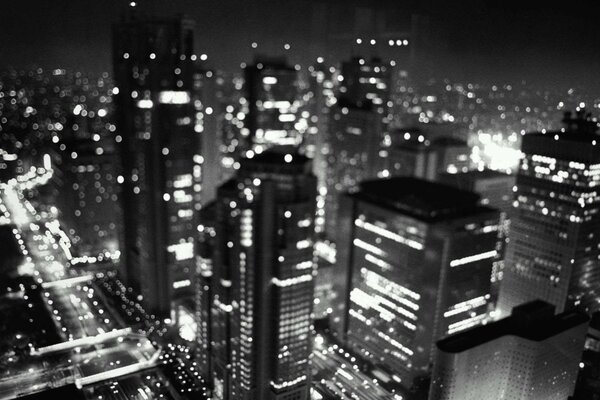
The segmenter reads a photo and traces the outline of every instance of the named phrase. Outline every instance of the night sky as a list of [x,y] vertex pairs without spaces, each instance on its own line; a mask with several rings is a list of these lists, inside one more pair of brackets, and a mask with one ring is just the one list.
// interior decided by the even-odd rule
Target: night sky
[[[497,82],[526,79],[545,84],[599,86],[597,75],[600,70],[600,29],[598,21],[600,6],[590,1],[579,1],[557,5],[553,2],[476,0],[444,1],[427,0],[417,1],[383,0],[360,1],[344,0],[339,3],[350,9],[355,4],[386,8],[398,15],[426,14],[435,30],[434,45],[427,50],[428,60],[433,61],[433,73],[439,77],[467,80]],[[111,23],[118,20],[129,1],[105,0],[20,0],[7,3],[0,15],[0,67],[40,65],[46,67],[63,67],[97,71],[110,70],[110,49]],[[197,53],[207,53],[212,66],[227,70],[239,68],[239,62],[251,60],[250,42],[256,41],[270,52],[287,42],[292,44],[291,53],[310,44],[313,4],[327,2],[336,4],[336,0],[300,0],[296,1],[252,0],[162,0],[146,2],[139,7],[162,14],[184,13],[197,21]],[[336,23],[346,24],[342,15]],[[352,18],[347,19],[348,28],[353,23]]]

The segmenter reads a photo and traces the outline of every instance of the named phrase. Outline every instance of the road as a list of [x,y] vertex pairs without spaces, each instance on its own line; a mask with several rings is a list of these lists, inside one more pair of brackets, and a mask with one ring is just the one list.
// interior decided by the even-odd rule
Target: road
[[84,388],[84,393],[86,398],[92,400],[104,400],[108,399],[123,400],[152,400],[156,399],[173,400],[180,399],[169,383],[168,379],[158,370],[149,371],[128,376],[118,380],[110,381],[101,383]]
[[376,379],[371,378],[361,371],[354,357],[336,345],[330,344],[324,336],[316,335],[314,340],[312,364],[313,368],[313,390],[318,394],[313,394],[313,397],[329,400],[402,400],[402,396],[388,392],[379,385]]
[[[95,288],[93,275],[88,276],[69,267],[71,244],[55,213],[38,212],[25,197],[22,190],[30,187],[37,177],[30,177],[1,185],[0,192],[4,215],[17,229],[15,236],[26,259],[24,273],[31,274],[42,287],[44,303],[64,341],[65,346],[83,341],[86,345],[33,355],[22,368],[16,368],[10,379],[0,381],[0,399],[6,399],[73,382],[77,379],[88,378],[130,366],[152,367],[152,359],[160,352],[144,337],[131,335],[108,340],[96,340],[110,332],[125,328],[122,321],[112,315]],[[125,379],[122,383],[116,376],[106,384],[112,386],[100,399],[133,399],[172,398],[165,395],[160,385],[150,387],[145,380]],[[48,180],[40,178],[40,184]],[[127,395],[132,391],[138,395]]]

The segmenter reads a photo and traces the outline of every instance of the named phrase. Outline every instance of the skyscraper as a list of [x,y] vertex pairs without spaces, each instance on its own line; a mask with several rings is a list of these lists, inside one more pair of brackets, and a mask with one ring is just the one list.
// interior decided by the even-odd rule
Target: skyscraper
[[194,240],[196,229],[195,217],[199,202],[202,157],[200,155],[199,135],[195,130],[196,107],[201,105],[193,99],[193,76],[195,56],[193,52],[193,23],[183,18],[141,19],[134,16],[114,25],[113,34],[113,61],[116,87],[115,91],[117,133],[121,137],[122,191],[125,225],[123,253],[125,257],[128,283],[142,296],[146,308],[152,313],[164,318],[169,316],[173,297],[193,290],[192,279],[194,271]]
[[512,307],[536,299],[542,299],[556,306],[557,313],[575,306],[590,312],[600,310],[600,276],[598,265],[600,258],[600,237],[597,232],[600,221],[600,198],[597,187],[600,180],[600,137],[596,133],[597,123],[581,112],[574,118],[569,115],[565,117],[566,125],[564,131],[530,134],[523,136],[522,149],[524,156],[517,174],[513,213],[505,266],[498,304],[501,315],[509,315]]
[[470,149],[466,142],[452,137],[440,137],[429,140],[423,134],[415,134],[408,131],[399,130],[390,134],[390,143],[386,150],[386,156],[385,176],[407,176],[436,181],[441,173],[450,173],[467,172],[470,165],[469,155]]
[[443,339],[437,343],[438,354],[434,365],[429,400],[469,400],[482,399],[562,400],[573,394],[580,359],[588,326],[588,318],[584,313],[570,312],[554,315],[554,306],[539,300],[513,308],[511,316],[487,325],[474,328]]
[[197,328],[196,334],[197,350],[197,355],[196,359],[203,377],[206,378],[210,377],[212,373],[211,364],[211,333],[212,335],[211,323],[212,293],[214,285],[212,278],[213,274],[214,254],[216,242],[215,222],[216,212],[216,203],[213,201],[202,208],[199,216],[200,224],[198,227],[198,240],[196,250],[196,279],[195,302],[195,316]]
[[329,125],[327,144],[329,151],[326,159],[327,164],[325,210],[327,237],[335,242],[337,234],[337,222],[340,194],[357,189],[358,182],[377,177],[383,165],[380,152],[385,134],[388,120],[387,116],[390,79],[390,69],[380,59],[374,58],[369,61],[359,57],[355,57],[342,64],[341,75],[337,78],[341,82],[336,104],[332,107]]
[[327,157],[325,211],[326,219],[326,232],[329,239],[336,240],[339,202],[340,195],[346,191],[355,190],[361,181],[376,178],[378,169],[380,144],[383,138],[384,127],[381,119],[381,115],[376,112],[370,102],[360,106],[340,98],[333,108],[330,123],[328,145],[330,152]]
[[220,186],[217,198],[216,243],[213,282],[215,282],[212,318],[213,394],[216,399],[234,400],[269,399],[308,399],[310,383],[309,357],[314,268],[313,243],[316,188],[316,179],[311,172],[311,162],[305,157],[283,147],[266,151],[249,159],[243,159],[237,177]]
[[411,178],[393,178],[362,183],[358,192],[343,197],[339,225],[338,258],[339,275],[346,277],[345,287],[338,288],[346,302],[333,311],[334,320],[342,338],[354,352],[359,354],[409,389],[418,378],[427,374],[434,342],[437,338],[460,331],[487,321],[494,302],[491,293],[492,265],[498,254],[499,211],[478,205],[478,195],[435,183]]
[[485,170],[472,170],[465,173],[456,173],[454,174],[446,173],[438,175],[438,182],[454,186],[460,189],[476,192],[481,196],[481,203],[506,212],[512,211],[512,201],[513,189],[516,179],[515,175],[511,175],[496,171],[487,169]]
[[297,70],[292,66],[288,65],[285,58],[275,58],[257,57],[255,63],[245,67],[246,91],[249,110],[246,120],[246,125],[250,132],[251,147],[256,153],[275,145],[299,145],[302,141],[302,132],[306,127],[299,124],[302,101],[300,83]]
[[384,115],[388,108],[388,101],[390,92],[391,72],[391,68],[379,58],[372,58],[370,61],[360,57],[354,57],[350,60],[342,63],[340,96],[346,99],[353,104],[363,104],[370,103],[374,105],[377,113]]
[[217,97],[218,87],[216,74],[214,71],[204,68],[197,68],[194,74],[195,95],[199,98],[195,101],[197,107],[195,131],[200,134],[201,139],[201,152],[203,164],[202,175],[202,192],[201,201],[203,205],[210,203],[215,199],[217,187],[221,182],[221,163],[219,145],[220,145],[218,117],[222,114],[222,106]]

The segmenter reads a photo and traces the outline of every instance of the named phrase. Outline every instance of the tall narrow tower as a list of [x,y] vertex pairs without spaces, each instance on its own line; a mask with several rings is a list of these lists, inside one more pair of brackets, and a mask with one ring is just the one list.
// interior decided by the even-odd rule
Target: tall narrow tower
[[181,18],[145,19],[131,17],[113,26],[113,63],[116,86],[115,91],[117,132],[121,141],[121,155],[123,171],[121,176],[124,217],[124,253],[128,283],[143,296],[143,302],[149,311],[164,319],[170,315],[173,297],[193,289],[195,216],[199,203],[202,158],[199,154],[199,135],[195,130],[195,104],[193,96],[193,23]]
[[212,316],[213,329],[212,342],[214,398],[227,400],[278,399],[309,400],[310,377],[309,360],[314,268],[312,247],[313,243],[316,188],[316,178],[312,175],[310,160],[295,152],[274,148],[252,158],[243,160],[238,177],[220,187],[217,200],[215,265],[213,279],[215,283]]

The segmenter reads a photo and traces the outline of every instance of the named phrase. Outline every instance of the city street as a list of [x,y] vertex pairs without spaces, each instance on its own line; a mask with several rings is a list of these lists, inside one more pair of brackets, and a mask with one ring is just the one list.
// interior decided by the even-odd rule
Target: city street
[[336,345],[329,344],[324,336],[317,335],[314,341],[313,356],[312,360],[314,369],[313,382],[314,389],[323,399],[362,400],[403,400],[402,396],[390,393],[385,390],[373,379],[360,370],[356,359]]
[[15,236],[25,257],[24,273],[32,274],[35,280],[42,288],[42,300],[64,342],[39,349],[32,348],[32,355],[28,361],[14,371],[11,376],[0,381],[0,399],[6,399],[72,383],[93,381],[95,376],[110,378],[110,390],[104,390],[103,399],[137,398],[141,399],[168,398],[160,387],[161,379],[155,378],[157,385],[149,386],[140,378],[131,377],[121,382],[111,375],[129,374],[137,369],[153,368],[160,353],[145,337],[127,333],[123,322],[113,316],[98,294],[94,284],[95,275],[81,273],[69,268],[71,244],[55,215],[37,212],[30,202],[26,199],[21,189],[31,185],[33,178],[23,182],[14,181],[1,187],[0,196],[9,220],[16,228]]

